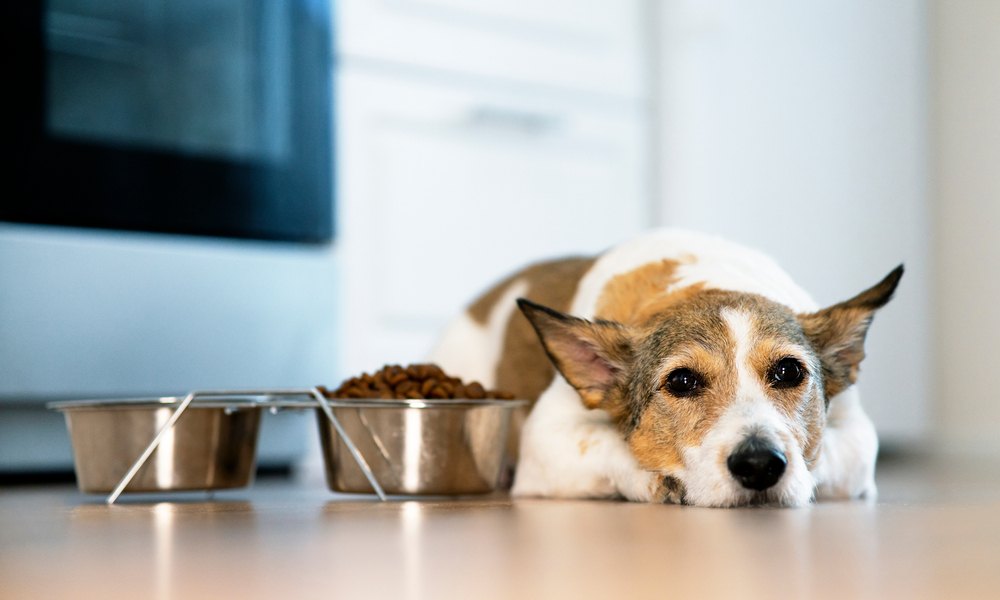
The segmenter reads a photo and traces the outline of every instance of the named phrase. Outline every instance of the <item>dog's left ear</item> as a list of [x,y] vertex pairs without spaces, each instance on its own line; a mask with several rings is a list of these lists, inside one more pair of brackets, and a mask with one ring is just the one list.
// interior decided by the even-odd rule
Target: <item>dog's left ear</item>
[[891,299],[904,272],[903,265],[899,265],[879,283],[850,299],[814,313],[802,315],[798,317],[804,332],[810,342],[819,354],[822,364],[827,401],[857,381],[860,363],[865,356],[864,341],[875,311],[885,305]]
[[614,416],[624,407],[617,406],[615,388],[624,384],[633,359],[633,339],[624,324],[600,320],[591,321],[567,315],[522,298],[517,301],[519,307],[536,331],[548,355],[555,366],[564,377],[579,393],[587,408],[603,408]]

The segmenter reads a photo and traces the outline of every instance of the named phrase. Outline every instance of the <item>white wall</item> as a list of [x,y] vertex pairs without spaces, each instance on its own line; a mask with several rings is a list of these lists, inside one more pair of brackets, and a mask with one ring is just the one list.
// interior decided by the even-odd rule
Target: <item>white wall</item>
[[773,255],[824,305],[841,300],[874,283],[901,261],[908,269],[896,299],[874,320],[860,384],[864,399],[886,441],[917,439],[927,430],[932,379],[928,350],[930,343],[929,215],[926,185],[926,43],[924,5],[920,0],[877,2],[866,0],[781,1],[669,0],[656,4],[661,34],[657,69],[658,156],[654,159],[663,223],[711,231],[760,247]]
[[1000,402],[996,374],[1000,365],[1000,279],[998,269],[1000,262],[1000,3],[994,0],[933,2],[930,16],[933,44],[933,121],[937,274],[935,281],[938,313],[936,371],[938,375],[938,431],[941,441],[956,451],[984,451],[1000,453]]

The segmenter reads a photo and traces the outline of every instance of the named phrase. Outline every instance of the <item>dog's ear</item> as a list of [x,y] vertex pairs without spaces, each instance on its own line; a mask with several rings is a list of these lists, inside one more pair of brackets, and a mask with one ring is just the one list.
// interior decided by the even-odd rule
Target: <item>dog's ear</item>
[[798,317],[806,336],[819,354],[822,364],[827,401],[857,381],[860,363],[864,357],[864,341],[875,311],[885,305],[892,297],[903,274],[904,266],[900,265],[877,284],[854,297],[814,313],[802,315]]
[[578,391],[587,408],[602,408],[615,415],[621,410],[621,393],[633,360],[633,340],[626,327],[618,323],[600,320],[590,321],[564,314],[522,298],[517,301],[519,307],[536,331],[551,361],[568,382]]

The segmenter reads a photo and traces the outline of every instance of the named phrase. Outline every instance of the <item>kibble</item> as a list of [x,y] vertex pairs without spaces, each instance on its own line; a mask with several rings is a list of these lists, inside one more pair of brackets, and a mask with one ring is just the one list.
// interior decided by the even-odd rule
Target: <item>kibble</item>
[[319,390],[327,397],[341,399],[512,399],[513,395],[501,391],[486,390],[482,384],[476,381],[465,383],[459,378],[448,375],[437,364],[413,364],[405,367],[398,365],[388,365],[371,374],[366,373],[347,379],[336,389],[331,391],[320,385]]

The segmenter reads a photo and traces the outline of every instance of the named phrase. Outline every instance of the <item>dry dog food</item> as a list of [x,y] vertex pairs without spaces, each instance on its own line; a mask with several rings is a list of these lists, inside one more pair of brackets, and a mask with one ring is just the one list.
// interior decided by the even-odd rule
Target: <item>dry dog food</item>
[[499,391],[487,390],[478,382],[464,383],[460,378],[449,376],[437,364],[414,364],[404,367],[397,365],[388,365],[373,374],[366,373],[346,380],[336,390],[330,391],[320,385],[320,389],[327,397],[341,399],[375,398],[386,399],[513,399],[513,395]]

